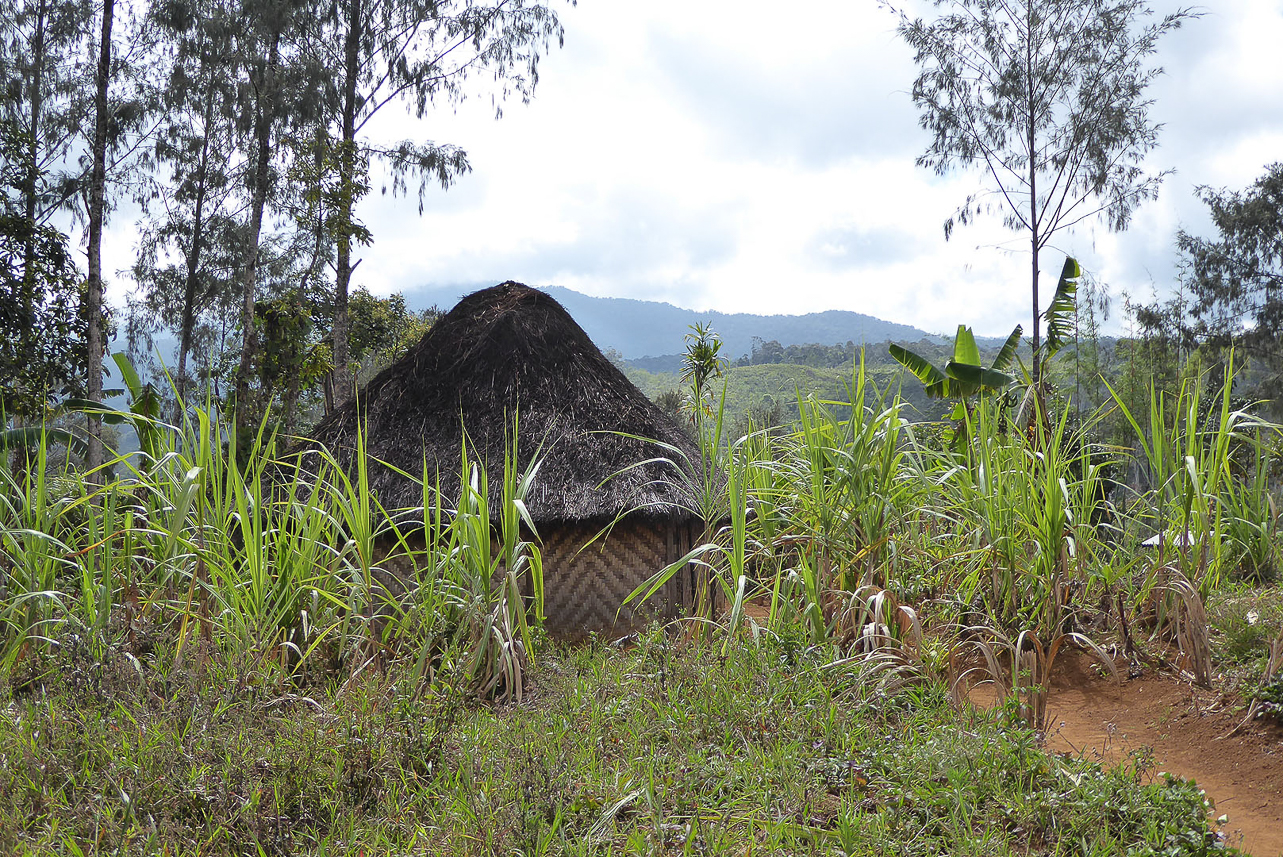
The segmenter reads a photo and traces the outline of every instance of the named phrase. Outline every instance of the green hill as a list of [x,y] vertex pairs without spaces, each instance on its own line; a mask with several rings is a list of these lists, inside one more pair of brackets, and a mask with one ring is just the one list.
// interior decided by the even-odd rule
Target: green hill
[[[871,344],[890,340],[915,342],[925,338],[945,340],[910,325],[891,322],[856,312],[836,310],[795,315],[763,315],[688,309],[657,301],[589,296],[560,286],[540,286],[557,299],[602,350],[613,349],[630,360],[651,356],[663,361],[681,353],[691,324],[709,321],[724,343],[723,355],[734,360],[751,353],[755,340],[780,342],[785,346],[809,343],[838,343]],[[419,310],[433,305],[447,311],[465,294],[493,283],[451,287],[425,287],[408,291],[404,294],[410,309]]]
[[[734,422],[752,409],[759,412],[778,406],[780,417],[787,422],[797,417],[797,398],[812,395],[822,400],[849,402],[849,389],[854,381],[854,366],[827,369],[790,364],[763,364],[731,367],[725,372],[726,392],[725,414],[728,422]],[[887,358],[888,362],[867,365],[866,374],[879,391],[900,392],[902,398],[910,407],[905,414],[910,420],[937,416],[945,409],[942,404],[927,399],[919,382]],[[656,372],[625,366],[625,375],[652,400],[682,386],[678,373]]]

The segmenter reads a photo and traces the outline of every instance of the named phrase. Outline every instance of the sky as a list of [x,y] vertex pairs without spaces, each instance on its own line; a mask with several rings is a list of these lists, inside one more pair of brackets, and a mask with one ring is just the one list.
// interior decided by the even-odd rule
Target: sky
[[[474,169],[449,190],[430,189],[422,201],[372,193],[358,213],[374,233],[374,244],[364,249],[354,280],[379,295],[454,285],[466,291],[512,278],[533,285],[561,285],[592,295],[660,300],[696,310],[795,314],[832,309],[852,310],[942,333],[966,322],[983,335],[1004,335],[1029,315],[1028,241],[991,218],[956,230],[948,242],[941,226],[968,194],[985,186],[978,172],[937,176],[913,163],[929,142],[908,94],[916,73],[911,53],[895,33],[897,18],[874,0],[816,0],[794,5],[740,0],[582,0],[558,5],[566,42],[542,59],[538,90],[530,104],[508,103],[497,120],[483,80],[459,109],[441,109],[419,121],[389,109],[375,125],[376,135],[456,144],[466,149]],[[1165,124],[1150,168],[1171,171],[1158,200],[1141,206],[1126,233],[1112,234],[1099,222],[1056,237],[1042,264],[1048,300],[1065,252],[1111,289],[1113,330],[1124,330],[1123,294],[1142,300],[1169,293],[1176,283],[1175,232],[1213,233],[1197,186],[1243,188],[1283,155],[1283,4],[1275,0],[1229,0],[1200,7],[1203,16],[1162,41],[1156,60],[1167,72],[1151,88],[1153,118]],[[1177,6],[1154,0],[1159,14]]]

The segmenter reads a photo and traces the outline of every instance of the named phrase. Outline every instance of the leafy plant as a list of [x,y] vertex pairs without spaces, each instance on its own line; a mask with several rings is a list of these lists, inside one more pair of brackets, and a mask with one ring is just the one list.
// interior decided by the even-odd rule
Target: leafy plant
[[964,325],[959,325],[954,342],[952,358],[941,368],[936,367],[923,357],[900,345],[893,343],[889,345],[889,353],[923,382],[928,397],[960,400],[952,415],[953,420],[963,420],[968,402],[971,397],[1006,390],[1015,380],[1006,370],[1013,364],[1022,333],[1021,325],[1016,326],[989,367],[984,367],[972,330]]

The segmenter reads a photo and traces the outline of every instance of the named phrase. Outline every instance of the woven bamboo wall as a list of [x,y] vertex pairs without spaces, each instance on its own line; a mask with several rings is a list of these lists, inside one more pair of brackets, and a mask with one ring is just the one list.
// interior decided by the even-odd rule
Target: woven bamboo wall
[[601,525],[575,524],[546,525],[541,529],[543,561],[546,627],[553,636],[570,639],[583,638],[594,633],[614,637],[638,630],[653,618],[672,618],[686,613],[687,591],[692,589],[689,572],[679,572],[672,581],[646,603],[623,605],[627,596],[643,582],[689,550],[689,527],[671,525],[667,522],[624,521],[590,547],[583,547],[598,531]]
[[[544,523],[539,526],[544,574],[544,610],[548,632],[561,639],[580,640],[596,634],[613,639],[641,629],[652,619],[668,620],[693,613],[701,580],[697,568],[689,565],[675,574],[669,583],[644,604],[622,605],[626,597],[652,575],[688,553],[699,537],[698,525],[688,522],[641,520],[620,522],[609,534],[584,548],[606,523]],[[413,570],[407,557],[386,558],[386,552],[380,551],[383,566],[398,583],[413,581]],[[421,549],[421,541],[412,538],[412,548]],[[400,587],[384,583],[394,593]]]

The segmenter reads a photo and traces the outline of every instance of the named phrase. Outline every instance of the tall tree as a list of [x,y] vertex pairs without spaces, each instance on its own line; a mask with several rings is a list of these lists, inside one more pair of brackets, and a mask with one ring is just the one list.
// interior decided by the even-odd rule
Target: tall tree
[[[102,403],[102,357],[104,349],[104,334],[102,320],[103,292],[102,265],[102,238],[106,215],[106,170],[108,125],[110,121],[108,90],[112,75],[112,34],[116,0],[103,0],[97,49],[97,65],[95,74],[94,127],[90,155],[92,161],[88,198],[88,285],[86,299],[87,329],[86,396],[90,402]],[[85,463],[92,482],[102,478],[97,471],[102,463],[101,420],[96,414],[90,412],[88,422],[88,442]]]
[[[44,311],[45,284],[40,278],[52,260],[49,241],[56,232],[53,219],[77,202],[81,171],[71,156],[88,102],[85,95],[87,81],[81,55],[85,42],[83,34],[89,25],[93,8],[74,0],[20,0],[0,15],[0,120],[5,123],[5,190],[10,227],[7,239],[21,244],[20,280],[13,282],[15,310],[25,317],[34,319]],[[45,345],[37,341],[40,327],[32,323],[15,329],[17,354],[34,354]],[[8,411],[7,416],[20,419],[27,415],[18,402],[35,403],[46,393],[45,389],[31,388],[9,403],[20,408]],[[29,378],[22,372],[10,379],[20,387],[42,375],[39,371]],[[66,270],[55,277],[62,282]]]
[[242,68],[240,83],[246,98],[242,113],[248,119],[244,140],[248,221],[242,241],[244,255],[239,266],[242,345],[235,382],[236,422],[242,429],[259,416],[266,402],[250,402],[257,359],[256,306],[265,277],[269,253],[266,229],[269,205],[279,201],[281,190],[279,178],[284,165],[281,150],[302,129],[314,127],[319,80],[333,74],[300,49],[300,40],[308,22],[316,19],[317,7],[311,0],[241,0],[242,31],[238,36],[237,54]]
[[[138,155],[149,131],[144,124],[151,114],[153,90],[148,84],[142,59],[150,53],[152,43],[132,5],[117,6],[115,0],[102,0],[89,52],[93,73],[93,100],[83,124],[92,130],[83,141],[86,148],[81,157],[81,188],[84,199],[87,240],[87,288],[82,310],[86,317],[86,398],[93,402],[102,402],[103,356],[108,336],[102,260],[103,236],[110,208],[137,174],[142,163]],[[97,470],[102,463],[101,420],[92,412],[88,416],[88,439],[85,462],[92,481],[101,478]],[[125,48],[117,52],[117,39]]]
[[[920,72],[911,92],[923,126],[933,139],[917,163],[942,175],[957,167],[981,169],[990,189],[969,196],[944,226],[947,239],[955,227],[992,210],[1001,214],[1006,227],[1028,233],[1031,253],[1032,336],[1034,352],[1040,351],[1039,255],[1056,233],[1101,215],[1111,230],[1123,230],[1139,202],[1155,197],[1164,174],[1145,171],[1144,156],[1157,145],[1159,126],[1149,118],[1148,85],[1163,71],[1150,63],[1160,39],[1195,15],[1185,8],[1155,20],[1143,0],[932,0],[951,11],[930,22],[901,15],[900,34],[913,49]],[[1034,357],[1034,388],[1040,383],[1040,360]]]
[[142,288],[141,300],[131,301],[131,348],[141,341],[149,351],[151,331],[159,325],[177,332],[179,344],[175,383],[180,398],[186,394],[190,383],[189,363],[202,315],[211,307],[225,302],[234,283],[233,271],[241,252],[239,223],[233,212],[237,200],[236,126],[238,111],[233,32],[239,24],[237,7],[223,0],[162,0],[151,7],[150,18],[166,51],[161,77],[165,84],[160,103],[162,119],[155,138],[152,158],[160,169],[142,200],[149,211],[158,212],[144,226],[133,276]]
[[560,46],[563,32],[556,14],[544,3],[525,0],[333,0],[309,42],[323,66],[336,70],[327,100],[336,134],[335,146],[338,177],[337,210],[332,222],[335,245],[335,292],[332,330],[337,398],[341,402],[353,393],[348,340],[348,299],[353,268],[352,247],[361,227],[354,214],[365,162],[380,161],[391,175],[393,193],[406,191],[408,181],[417,178],[420,207],[429,182],[445,188],[470,167],[463,151],[453,146],[409,140],[390,146],[379,146],[366,140],[369,123],[389,103],[405,100],[420,119],[434,105],[461,101],[473,76],[484,73],[497,83],[491,94],[497,109],[513,93],[528,101],[536,87],[539,58],[554,40]]
[[1236,345],[1255,358],[1261,373],[1259,393],[1274,398],[1283,392],[1283,163],[1274,163],[1247,189],[1239,191],[1199,189],[1199,196],[1208,207],[1219,235],[1216,239],[1202,238],[1180,230],[1177,241],[1186,269],[1186,281],[1192,295],[1192,332],[1201,340],[1216,346]]
[[243,429],[250,419],[249,389],[256,348],[255,307],[262,224],[270,187],[271,144],[274,128],[279,117],[280,45],[287,18],[285,3],[263,3],[261,19],[253,21],[256,25],[243,41],[246,64],[246,81],[252,94],[252,132],[250,136],[250,155],[246,183],[250,197],[250,219],[245,241],[245,256],[240,265],[242,347],[235,387],[236,424]]

